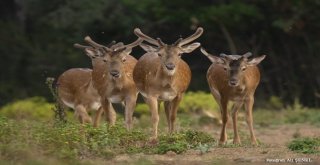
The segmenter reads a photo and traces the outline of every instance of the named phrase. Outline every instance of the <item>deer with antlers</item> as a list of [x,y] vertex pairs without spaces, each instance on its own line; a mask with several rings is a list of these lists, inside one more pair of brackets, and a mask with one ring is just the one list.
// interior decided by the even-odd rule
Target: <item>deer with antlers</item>
[[165,112],[168,124],[169,132],[171,134],[174,130],[174,124],[179,104],[182,98],[183,93],[186,91],[191,79],[191,72],[188,64],[181,59],[182,54],[191,52],[200,46],[200,43],[196,43],[188,44],[199,37],[200,37],[203,32],[203,28],[198,28],[194,34],[184,39],[180,38],[173,45],[168,45],[162,42],[160,38],[154,39],[142,33],[140,29],[136,28],[134,31],[135,35],[153,45],[150,45],[140,43],[140,45],[147,53],[140,58],[133,72],[133,78],[139,91],[148,105],[151,112],[152,126],[152,134],[151,141],[156,142],[157,140],[157,134],[159,118],[158,109],[158,100],[164,101]]
[[237,123],[237,117],[238,111],[244,104],[246,111],[246,120],[249,128],[251,139],[251,143],[254,145],[258,145],[254,134],[253,127],[253,121],[252,112],[254,101],[254,94],[257,87],[260,81],[260,74],[259,70],[257,66],[265,57],[265,55],[251,59],[247,58],[253,55],[249,52],[243,55],[232,55],[220,54],[220,57],[209,54],[205,49],[201,48],[201,52],[213,63],[208,70],[207,75],[207,80],[212,94],[217,103],[219,104],[222,116],[222,121],[223,123],[221,131],[219,144],[222,145],[227,141],[226,126],[228,120],[228,116],[227,107],[229,101],[234,101],[234,104],[232,108],[232,117],[233,123],[234,135],[233,144],[241,144],[240,139],[238,134]]
[[140,39],[138,39],[134,42],[130,44],[126,45],[120,42],[109,47],[101,45],[95,42],[88,36],[85,39],[85,41],[92,46],[84,46],[76,43],[74,47],[83,48],[88,56],[97,58],[98,62],[93,62],[93,69],[92,74],[93,86],[98,92],[101,98],[101,103],[102,107],[98,111],[95,120],[94,125],[98,126],[101,114],[104,112],[106,113],[108,122],[114,126],[116,118],[116,114],[113,108],[112,103],[124,103],[125,107],[125,119],[126,127],[129,131],[132,127],[132,117],[134,109],[136,105],[137,96],[138,92],[132,77],[134,68],[137,62],[137,61],[134,57],[130,55],[132,48],[138,45],[143,41]]
[[[86,68],[73,68],[66,71],[60,75],[57,81],[58,93],[59,100],[62,104],[64,106],[71,108],[75,110],[75,115],[81,123],[92,123],[92,118],[87,113],[93,110],[97,111],[102,108],[101,105],[101,98],[98,92],[94,87],[92,77],[92,69]],[[78,44],[74,44],[77,48],[86,49],[86,48],[96,52],[95,56],[90,55],[92,54],[87,54],[91,59],[93,67],[104,69],[103,68],[104,63],[100,60],[96,58],[102,55],[100,51],[96,48],[89,46],[82,46]],[[116,41],[112,41],[107,47],[114,45]],[[96,114],[95,118],[99,118],[101,116]],[[95,122],[94,125],[98,125]]]

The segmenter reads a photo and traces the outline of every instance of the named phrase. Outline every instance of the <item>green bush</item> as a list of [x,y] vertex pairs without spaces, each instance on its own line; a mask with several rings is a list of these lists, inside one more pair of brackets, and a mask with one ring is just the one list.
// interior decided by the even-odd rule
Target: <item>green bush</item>
[[210,93],[206,93],[201,91],[196,91],[198,92],[187,92],[184,96],[179,106],[179,112],[196,112],[200,110],[209,110],[218,111],[219,109],[219,108],[216,102],[213,97]]
[[302,138],[296,139],[290,142],[288,146],[289,149],[293,151],[300,152],[306,154],[311,154],[320,153],[320,138],[312,138],[308,137],[306,138]]
[[54,105],[50,103],[49,103],[42,97],[31,97],[33,98],[29,98],[22,100],[17,101],[6,105],[0,109],[0,115],[7,116],[5,117],[16,119],[20,119],[39,120],[48,120],[53,119],[54,114],[53,113],[52,109]]
[[137,105],[134,112],[140,114],[138,115],[142,115],[150,113],[148,105],[144,103],[141,103],[137,104]]

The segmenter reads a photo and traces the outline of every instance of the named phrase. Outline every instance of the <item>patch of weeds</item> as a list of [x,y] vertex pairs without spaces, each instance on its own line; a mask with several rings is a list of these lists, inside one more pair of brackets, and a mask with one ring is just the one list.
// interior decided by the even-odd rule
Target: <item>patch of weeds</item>
[[200,144],[211,144],[215,143],[215,139],[211,137],[212,136],[206,133],[193,130],[188,130],[185,132],[186,140],[192,147],[195,147]]
[[161,135],[159,138],[159,143],[156,149],[156,153],[159,154],[164,154],[169,151],[172,151],[179,154],[187,150],[188,148],[188,144],[185,138],[185,135],[180,133],[173,133],[175,134],[167,135]]
[[210,135],[203,132],[193,131],[195,130],[188,130],[183,132],[170,135],[163,135],[159,137],[159,144],[156,149],[156,153],[161,154],[167,153],[168,151],[172,151],[178,154],[182,153],[189,149],[193,149],[198,147],[200,145],[206,145],[211,146],[215,143],[215,139],[213,139]]
[[200,144],[195,148],[198,150],[199,150],[201,155],[209,152],[209,150],[212,146],[213,145],[204,144]]
[[301,138],[295,139],[288,144],[288,148],[292,151],[298,152],[306,154],[319,154],[320,152],[320,138],[312,138],[309,137],[305,138]]

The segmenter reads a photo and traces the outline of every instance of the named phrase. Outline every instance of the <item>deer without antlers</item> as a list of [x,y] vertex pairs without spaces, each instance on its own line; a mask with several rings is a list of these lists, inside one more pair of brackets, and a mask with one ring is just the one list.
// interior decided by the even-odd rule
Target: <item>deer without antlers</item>
[[168,45],[162,42],[160,38],[154,39],[142,33],[140,29],[136,28],[134,31],[135,35],[153,45],[153,46],[141,43],[140,45],[147,53],[140,58],[133,72],[133,78],[140,93],[142,94],[145,101],[148,105],[150,109],[152,117],[152,126],[153,130],[152,134],[151,141],[156,141],[159,118],[158,111],[158,100],[164,101],[164,106],[168,124],[168,129],[171,134],[174,130],[174,124],[179,104],[182,98],[183,93],[185,92],[190,82],[191,76],[191,72],[188,64],[181,59],[182,54],[191,52],[201,45],[198,43],[188,44],[202,35],[203,31],[203,28],[198,28],[194,34],[185,39],[180,38],[173,45]]
[[231,55],[221,54],[220,57],[211,55],[202,48],[201,47],[201,52],[213,63],[208,70],[207,75],[207,80],[212,94],[217,103],[219,104],[222,116],[223,125],[222,126],[219,144],[222,145],[227,141],[226,124],[228,120],[227,105],[229,101],[234,101],[234,104],[232,108],[232,114],[234,133],[233,144],[241,144],[240,139],[238,134],[237,125],[237,115],[238,111],[244,103],[246,111],[246,120],[249,128],[251,139],[251,143],[255,145],[257,144],[253,129],[253,123],[252,110],[254,102],[254,94],[257,87],[260,81],[260,73],[258,68],[256,65],[260,63],[265,57],[265,55],[250,59],[247,58],[253,54],[249,52],[243,55]]
[[91,123],[92,121],[91,117],[87,114],[91,110],[97,110],[101,107],[101,103],[100,105],[101,100],[99,95],[97,91],[93,86],[92,75],[92,70],[88,68],[73,68],[66,71],[60,75],[57,82],[58,88],[58,94],[59,100],[63,105],[75,110],[75,115],[81,123]]
[[132,48],[138,45],[143,40],[139,39],[134,42],[130,44],[126,45],[120,42],[116,44],[113,41],[113,45],[110,47],[101,45],[95,42],[88,36],[84,40],[93,47],[83,46],[79,44],[74,45],[79,48],[84,48],[87,55],[97,59],[100,62],[93,62],[93,70],[92,75],[93,85],[97,90],[101,98],[102,108],[98,110],[97,116],[94,123],[95,126],[98,126],[102,112],[105,111],[107,115],[107,119],[110,124],[113,125],[115,124],[116,114],[113,108],[112,103],[124,103],[125,107],[125,119],[126,127],[129,131],[132,127],[132,117],[134,109],[136,105],[136,101],[138,92],[133,80],[132,75],[133,70],[137,61],[134,57],[130,55]]

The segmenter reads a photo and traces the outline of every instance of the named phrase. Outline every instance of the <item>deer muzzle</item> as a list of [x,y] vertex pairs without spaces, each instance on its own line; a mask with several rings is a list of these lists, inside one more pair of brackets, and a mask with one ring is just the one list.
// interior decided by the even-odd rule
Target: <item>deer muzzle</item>
[[114,78],[119,78],[120,76],[120,72],[116,70],[111,70],[110,72],[111,76],[116,77]]
[[168,70],[174,70],[175,69],[175,65],[172,63],[169,63],[165,64],[165,65]]

